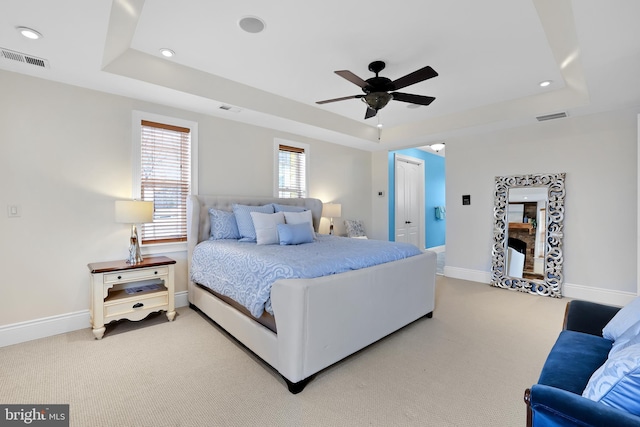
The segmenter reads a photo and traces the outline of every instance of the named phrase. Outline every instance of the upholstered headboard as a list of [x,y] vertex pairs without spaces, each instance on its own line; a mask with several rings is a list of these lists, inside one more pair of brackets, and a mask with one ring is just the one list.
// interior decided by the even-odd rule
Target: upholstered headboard
[[314,230],[318,231],[322,212],[322,203],[319,199],[309,198],[279,198],[257,197],[235,196],[213,196],[191,195],[187,201],[187,229],[188,251],[188,260],[189,266],[193,250],[199,242],[210,239],[210,220],[208,211],[211,208],[228,211],[232,211],[232,205],[236,203],[246,205],[257,206],[272,203],[304,207],[308,209],[312,212]]

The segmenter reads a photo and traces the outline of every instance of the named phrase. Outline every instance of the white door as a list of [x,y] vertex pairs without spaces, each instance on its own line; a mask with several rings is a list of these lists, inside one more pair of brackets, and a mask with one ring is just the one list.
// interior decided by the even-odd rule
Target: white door
[[395,208],[395,241],[410,243],[420,248],[424,248],[424,235],[423,231],[424,217],[423,209],[424,191],[424,163],[418,159],[407,158],[396,155],[395,164],[396,203]]

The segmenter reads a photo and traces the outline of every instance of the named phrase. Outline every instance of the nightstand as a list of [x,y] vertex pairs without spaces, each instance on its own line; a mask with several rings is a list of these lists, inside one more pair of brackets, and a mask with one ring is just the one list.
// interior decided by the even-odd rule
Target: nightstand
[[152,256],[144,258],[141,263],[132,265],[124,261],[101,262],[88,264],[91,278],[91,322],[94,336],[98,339],[102,338],[106,329],[105,325],[112,321],[123,319],[137,321],[143,319],[153,312],[164,310],[169,321],[173,321],[175,317],[174,284],[174,269],[176,261],[164,256]]

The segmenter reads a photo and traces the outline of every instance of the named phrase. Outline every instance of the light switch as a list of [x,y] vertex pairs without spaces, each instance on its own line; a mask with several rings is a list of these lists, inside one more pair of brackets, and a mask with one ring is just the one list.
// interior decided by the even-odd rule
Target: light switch
[[12,218],[13,217],[20,217],[21,213],[21,210],[19,206],[17,205],[8,205],[7,209],[8,213],[8,217]]

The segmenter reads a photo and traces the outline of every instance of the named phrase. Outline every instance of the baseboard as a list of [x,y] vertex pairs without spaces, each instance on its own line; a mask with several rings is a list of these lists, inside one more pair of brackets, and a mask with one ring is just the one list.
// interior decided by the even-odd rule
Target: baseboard
[[[82,311],[32,320],[3,326],[0,326],[0,347],[3,347],[46,337],[74,331],[90,327],[90,315],[89,310],[82,310]],[[188,292],[184,291],[175,293],[175,307],[181,307],[188,306]]]
[[487,283],[487,284],[491,282],[491,274],[488,272],[461,268],[448,266],[445,265],[444,270],[444,276],[459,279],[466,280],[483,283]]
[[[562,295],[567,298],[584,300],[618,306],[623,306],[632,301],[637,295],[633,293],[574,284],[564,283],[562,290]],[[459,279],[483,283],[491,283],[491,272],[480,271],[446,266],[444,268],[444,276]]]
[[600,288],[589,287],[580,285],[565,283],[563,286],[563,296],[568,298],[585,300],[605,304],[617,306],[623,306],[635,299],[637,295],[635,293],[612,290]]

